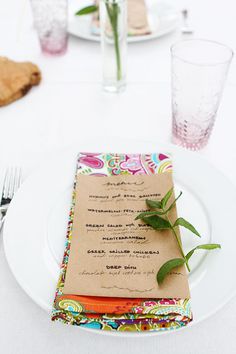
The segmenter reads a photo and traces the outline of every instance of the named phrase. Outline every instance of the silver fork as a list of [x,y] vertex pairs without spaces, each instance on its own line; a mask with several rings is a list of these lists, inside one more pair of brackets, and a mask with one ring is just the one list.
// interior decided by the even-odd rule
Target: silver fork
[[7,211],[10,203],[15,193],[19,187],[22,181],[22,175],[21,168],[17,167],[8,167],[6,171],[4,179],[3,189],[0,204],[0,231],[4,222]]

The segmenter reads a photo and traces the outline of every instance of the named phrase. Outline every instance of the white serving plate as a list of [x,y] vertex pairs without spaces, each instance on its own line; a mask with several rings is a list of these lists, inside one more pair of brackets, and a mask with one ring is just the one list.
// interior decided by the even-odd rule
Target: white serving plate
[[[146,35],[134,36],[128,36],[128,43],[145,41],[158,38],[163,36],[176,30],[178,26],[180,21],[180,17],[178,13],[174,7],[166,2],[154,2],[149,0],[147,2],[148,18],[149,26],[150,24],[151,33]],[[91,29],[91,21],[92,17],[91,15],[79,16],[75,16],[74,14],[81,6],[80,4],[78,7],[78,0],[75,5],[72,1],[68,29],[69,34],[87,40],[99,42],[100,38],[99,33],[93,33]],[[87,5],[91,5],[92,1],[88,1]]]
[[[200,250],[192,259],[190,263],[193,270],[189,277],[191,293],[191,301],[194,320],[190,326],[194,325],[212,315],[236,294],[236,283],[234,279],[234,270],[236,266],[236,259],[235,255],[236,241],[234,233],[227,220],[233,220],[235,215],[236,189],[226,177],[208,162],[199,154],[186,151],[173,145],[165,145],[154,142],[107,140],[98,139],[93,142],[85,141],[59,153],[52,159],[47,161],[27,179],[15,196],[8,211],[4,232],[4,244],[6,256],[10,267],[16,279],[20,285],[31,298],[50,315],[59,273],[59,269],[63,254],[67,223],[71,200],[71,195],[75,170],[76,156],[79,151],[110,152],[171,152],[173,156],[176,191],[183,190],[183,195],[178,204],[178,213],[192,222],[203,236],[201,240],[186,230],[182,230],[182,237],[185,249],[188,250],[200,243],[211,242],[222,244],[222,249],[206,253]],[[146,336],[173,332],[144,332],[134,333],[95,331],[101,334],[124,336]],[[83,328],[77,330],[89,330]]]

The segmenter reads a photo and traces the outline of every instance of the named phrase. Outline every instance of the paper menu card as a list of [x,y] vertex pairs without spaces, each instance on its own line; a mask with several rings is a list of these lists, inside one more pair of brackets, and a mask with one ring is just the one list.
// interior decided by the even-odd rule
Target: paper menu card
[[[77,180],[75,210],[70,253],[64,288],[64,294],[71,294],[114,297],[149,298],[173,297],[178,298],[189,298],[189,290],[186,272],[184,267],[179,267],[169,274],[162,285],[158,286],[156,279],[156,274],[162,264],[170,259],[181,257],[176,240],[169,230],[159,232],[151,228],[140,220],[134,221],[139,212],[147,210],[145,199],[161,199],[173,185],[172,176],[169,172],[156,175],[123,175],[108,177],[102,177],[78,175]],[[177,218],[176,208],[173,208],[169,215],[172,220]]]

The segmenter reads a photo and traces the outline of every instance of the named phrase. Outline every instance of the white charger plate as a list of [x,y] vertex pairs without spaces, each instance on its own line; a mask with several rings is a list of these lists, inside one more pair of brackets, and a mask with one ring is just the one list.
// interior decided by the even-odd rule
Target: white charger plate
[[[186,230],[182,230],[182,238],[186,251],[201,243],[209,242],[220,243],[223,249],[207,252],[199,251],[192,259],[190,263],[192,270],[189,279],[191,294],[191,302],[194,319],[191,326],[210,316],[218,310],[236,294],[236,283],[234,279],[234,270],[236,266],[236,259],[235,255],[236,239],[234,233],[227,220],[234,220],[235,214],[236,189],[225,176],[210,164],[199,154],[186,151],[172,145],[157,144],[156,142],[126,141],[111,140],[105,141],[100,138],[100,143],[85,141],[78,145],[58,153],[55,158],[48,161],[28,178],[17,193],[10,206],[4,228],[4,244],[6,256],[10,267],[18,283],[33,300],[49,314],[51,310],[58,278],[60,265],[63,253],[76,161],[76,156],[79,151],[86,151],[141,152],[171,152],[173,156],[176,192],[182,189],[183,195],[178,204],[178,213],[192,222],[202,234],[202,240],[196,237]],[[95,331],[101,334],[127,336],[143,336],[170,333],[174,332],[149,332],[135,333]],[[82,328],[81,330],[96,331]]]
[[[150,34],[137,36],[128,36],[128,42],[136,42],[145,41],[161,37],[175,30],[178,26],[181,18],[173,6],[165,2],[154,2],[149,0],[147,3],[147,7],[148,21],[150,26],[151,32]],[[71,10],[71,13],[68,27],[68,31],[70,34],[87,40],[100,42],[100,38],[99,34],[92,33],[91,26],[92,15],[78,16],[73,15],[82,5],[78,6],[78,0],[76,4],[76,8],[73,3],[73,10]],[[89,0],[87,5],[92,4]]]

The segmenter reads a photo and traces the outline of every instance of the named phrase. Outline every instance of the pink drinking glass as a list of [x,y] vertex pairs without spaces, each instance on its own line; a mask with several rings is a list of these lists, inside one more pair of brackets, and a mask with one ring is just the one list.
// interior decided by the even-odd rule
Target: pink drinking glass
[[55,55],[60,55],[65,53],[67,49],[68,36],[67,31],[68,5],[68,0],[31,0],[31,3],[34,21],[34,25],[37,31],[42,51],[44,54]]
[[188,39],[180,42],[172,46],[171,50],[172,66],[172,141],[176,144],[192,150],[198,150],[204,147],[207,143],[211,134],[220,102],[227,74],[233,55],[233,51],[225,45],[212,41],[197,39]]

